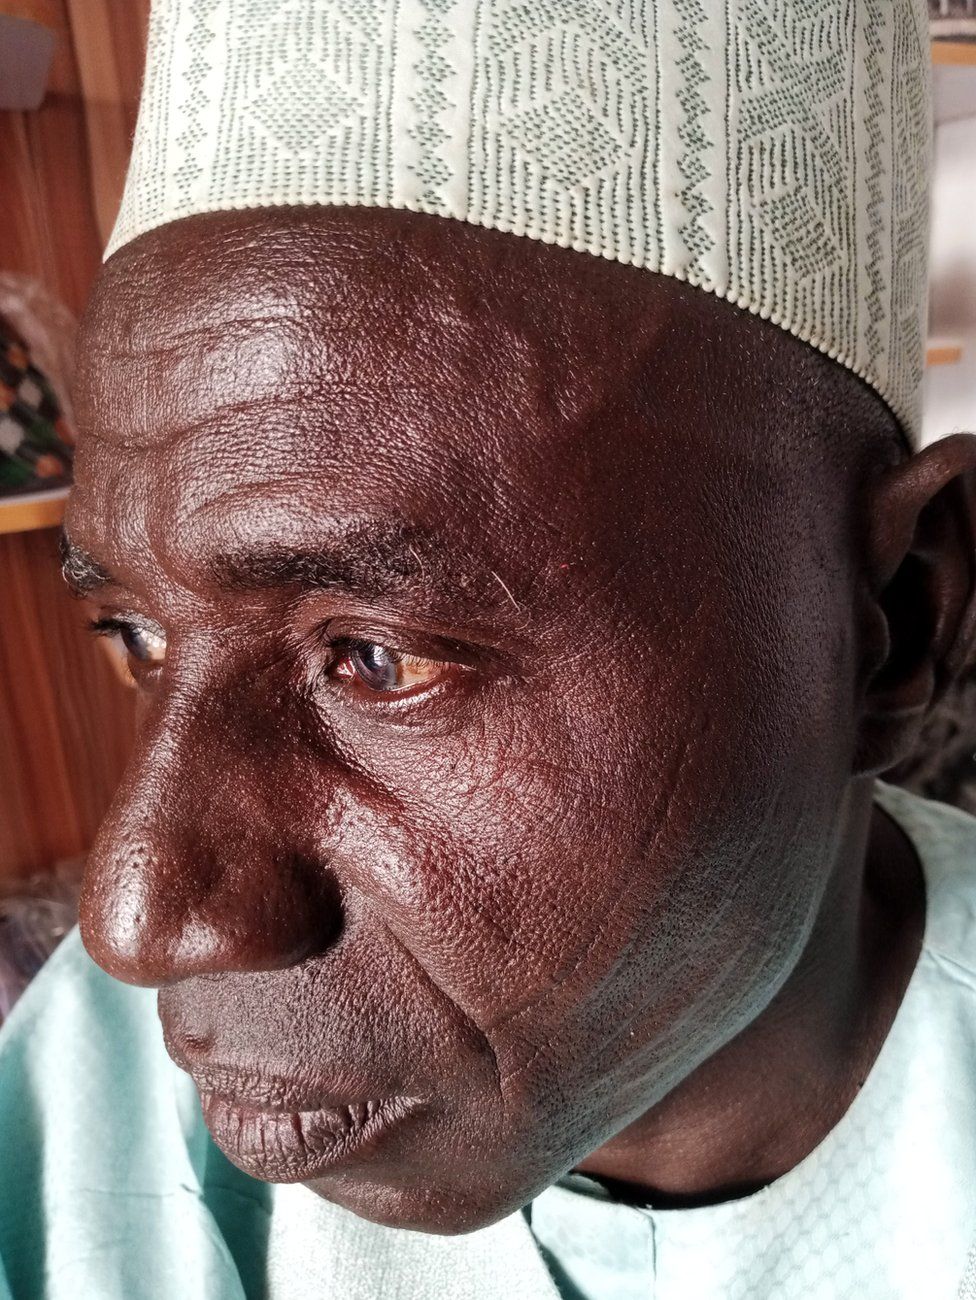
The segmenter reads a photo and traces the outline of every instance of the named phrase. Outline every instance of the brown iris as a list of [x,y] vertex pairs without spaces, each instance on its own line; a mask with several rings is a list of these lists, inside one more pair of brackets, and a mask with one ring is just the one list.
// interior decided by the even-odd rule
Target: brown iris
[[350,681],[354,680],[373,692],[404,692],[431,684],[443,673],[444,663],[410,654],[372,642],[358,641],[348,643],[333,667],[332,676],[336,679]]

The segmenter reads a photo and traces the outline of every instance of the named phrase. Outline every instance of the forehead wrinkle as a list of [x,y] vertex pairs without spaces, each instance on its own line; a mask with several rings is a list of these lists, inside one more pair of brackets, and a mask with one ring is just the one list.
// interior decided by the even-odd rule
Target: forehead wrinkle
[[[297,323],[294,311],[259,315],[243,315],[238,312],[228,313],[226,317],[206,318],[196,324],[182,324],[171,330],[167,328],[158,313],[159,303],[148,298],[145,305],[147,311],[156,313],[149,318],[152,327],[140,329],[137,323],[127,321],[124,333],[124,342],[111,341],[105,331],[98,332],[87,347],[92,355],[110,360],[126,360],[164,357],[184,351],[188,343],[200,346],[223,340],[228,329],[235,328],[244,333],[262,334],[267,330],[275,330],[289,323]],[[159,329],[166,328],[166,342],[159,342]]]
[[307,325],[292,318],[285,327],[282,320],[230,322],[219,333],[209,327],[193,331],[196,340],[189,348],[167,341],[142,347],[115,347],[111,340],[82,352],[86,355],[80,382],[79,420],[84,434],[131,446],[144,446],[176,435],[184,428],[224,415],[238,413],[257,403],[299,399],[307,385],[302,376],[301,358],[308,353],[310,332]]
[[[96,432],[101,428],[132,445],[168,436],[174,425],[194,427],[200,420],[245,412],[250,402],[295,400],[309,405],[354,393],[380,396],[425,391],[444,381],[496,388],[501,370],[510,378],[503,391],[510,398],[511,377],[518,374],[527,399],[559,416],[576,413],[574,352],[580,347],[569,302],[563,303],[559,323],[522,291],[499,292],[499,286],[457,277],[453,264],[405,244],[388,280],[379,275],[369,240],[352,260],[331,245],[324,260],[319,238],[313,247],[290,248],[308,278],[298,288],[291,266],[286,297],[265,273],[254,284],[253,265],[219,265],[230,276],[231,286],[213,285],[212,267],[200,267],[201,275],[168,308],[155,275],[142,277],[147,290],[102,292],[105,333],[90,327],[96,368],[110,372],[102,407],[82,428]],[[274,240],[247,252],[275,264]],[[129,302],[124,321],[108,310],[118,295]],[[395,327],[387,338],[376,327],[377,314]],[[552,309],[553,286],[538,286]],[[496,361],[488,370],[481,364],[487,351]],[[423,383],[416,381],[418,363],[422,367]],[[563,346],[554,347],[554,330]]]
[[[320,337],[314,350],[277,337],[278,352],[264,351],[253,365],[251,355],[256,340],[226,342],[193,359],[179,358],[165,365],[162,385],[158,353],[133,354],[129,372],[114,376],[111,386],[92,386],[80,420],[84,436],[127,449],[164,446],[183,437],[221,431],[222,424],[245,430],[247,423],[270,419],[279,424],[288,413],[305,416],[314,409],[344,400],[388,403],[404,398],[431,395],[438,382],[389,372],[365,373],[352,357],[341,357]],[[167,349],[175,358],[179,349]]]

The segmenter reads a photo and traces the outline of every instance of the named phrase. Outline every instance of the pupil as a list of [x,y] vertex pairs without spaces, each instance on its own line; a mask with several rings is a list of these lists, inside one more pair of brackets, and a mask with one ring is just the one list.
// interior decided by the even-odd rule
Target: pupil
[[389,651],[377,644],[363,644],[354,649],[353,660],[357,671],[362,679],[371,689],[382,691],[395,689],[397,682],[397,662]]
[[131,657],[142,662],[154,662],[162,659],[165,648],[165,638],[149,629],[134,627],[124,627],[120,633],[122,642],[126,650]]
[[135,629],[128,629],[122,633],[122,639],[127,651],[135,658],[142,660],[147,659],[149,653],[145,637],[142,633]]

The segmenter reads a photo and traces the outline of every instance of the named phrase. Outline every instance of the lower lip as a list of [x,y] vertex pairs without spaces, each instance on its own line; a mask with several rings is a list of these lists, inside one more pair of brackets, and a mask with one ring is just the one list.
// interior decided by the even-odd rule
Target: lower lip
[[415,1108],[410,1099],[396,1098],[349,1108],[279,1113],[253,1108],[216,1093],[201,1093],[204,1119],[219,1148],[239,1167],[259,1180],[278,1183],[306,1182],[336,1167],[367,1156],[384,1134],[401,1121]]

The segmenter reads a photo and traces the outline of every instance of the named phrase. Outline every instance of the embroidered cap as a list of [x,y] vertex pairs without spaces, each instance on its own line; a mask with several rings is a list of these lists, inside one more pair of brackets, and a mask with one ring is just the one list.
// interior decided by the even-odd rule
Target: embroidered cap
[[143,96],[122,207],[105,256],[151,228],[195,213],[269,206],[320,204],[384,206],[446,216],[633,264],[692,283],[778,324],[856,372],[879,392],[914,443],[918,440],[925,331],[931,107],[926,0],[154,0]]

